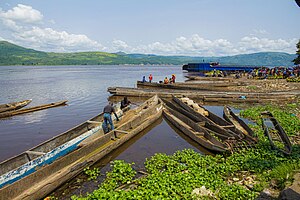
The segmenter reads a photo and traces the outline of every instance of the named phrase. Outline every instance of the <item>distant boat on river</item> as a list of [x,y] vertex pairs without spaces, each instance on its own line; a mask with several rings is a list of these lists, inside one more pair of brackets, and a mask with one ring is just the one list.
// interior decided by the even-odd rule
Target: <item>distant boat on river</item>
[[189,63],[185,65],[183,65],[182,70],[185,70],[189,72],[206,72],[214,70],[227,71],[243,71],[248,72],[253,70],[259,68],[258,66],[240,65],[220,65],[220,63],[216,62],[211,62],[209,63]]

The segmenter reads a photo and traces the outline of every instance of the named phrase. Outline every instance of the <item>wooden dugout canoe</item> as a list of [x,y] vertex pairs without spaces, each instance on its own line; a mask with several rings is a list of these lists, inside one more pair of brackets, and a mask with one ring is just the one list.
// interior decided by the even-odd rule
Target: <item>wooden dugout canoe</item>
[[63,100],[65,101],[53,102],[55,103],[46,104],[29,108],[19,110],[11,111],[4,112],[0,113],[0,118],[2,118],[9,117],[21,114],[30,113],[28,112],[33,112],[41,110],[50,108],[59,106],[66,105],[67,100]]
[[206,121],[217,124],[222,127],[226,128],[230,128],[234,127],[232,123],[228,122],[221,118],[216,115],[197,103],[190,99],[191,98],[185,97],[178,98],[174,96],[171,99],[184,109],[192,113],[193,114],[202,121]]
[[[101,113],[96,116],[85,122],[67,131],[44,142],[18,155],[4,161],[0,163],[0,189],[7,184],[15,182],[23,177],[22,170],[28,174],[35,170],[33,168],[37,166],[42,166],[48,163],[48,159],[50,163],[51,162],[69,152],[77,148],[78,143],[94,134],[97,131],[101,129],[99,125],[102,125],[103,117],[103,113]],[[123,116],[123,111],[116,107],[116,112],[119,117]],[[50,152],[53,151],[51,155],[49,155],[47,159],[45,158],[41,159],[46,153]],[[23,166],[29,164],[33,167],[32,169],[25,166]],[[113,114],[111,119],[115,120],[115,116]],[[40,160],[34,160],[38,158]],[[33,164],[32,161],[36,161]],[[10,172],[10,174],[6,174]],[[16,170],[13,172],[11,171]]]
[[[109,87],[107,90],[109,93],[118,96],[123,96],[145,98],[149,98],[157,94],[161,98],[172,98],[172,96],[180,96],[184,95],[199,101],[210,103],[210,102],[222,104],[235,103],[261,103],[280,102],[284,101],[289,102],[294,102],[297,98],[296,94],[289,93],[289,94],[281,92],[275,92],[266,94],[262,93],[251,93],[235,92],[213,91],[205,91],[197,90],[199,91],[191,90],[171,90],[173,89],[164,90],[152,88],[153,89],[145,88],[140,88],[118,87]],[[244,95],[247,98],[239,98]]]
[[233,82],[234,80],[234,78],[226,77],[212,77],[196,76],[184,76],[189,79],[187,80],[192,80],[192,81],[196,80],[205,81],[222,81]]
[[177,111],[194,122],[199,126],[206,131],[211,135],[216,138],[229,148],[231,152],[237,151],[244,148],[253,148],[256,142],[252,140],[247,137],[242,138],[237,135],[230,130],[223,128],[215,123],[211,123],[207,121],[203,121],[193,114],[184,109],[174,102],[172,101],[170,102],[166,100],[164,100],[165,105],[170,108]]
[[218,125],[214,123],[211,123],[207,121],[204,121],[199,118],[193,114],[188,111],[184,109],[176,103],[172,101],[170,102],[166,100],[163,100],[166,106],[172,109],[173,110],[177,111],[183,115],[187,117],[213,135],[214,135],[219,138],[223,141],[236,139],[236,136],[230,131],[226,129],[225,129]]
[[231,123],[218,116],[206,109],[202,106],[196,103],[192,100],[187,97],[179,98],[173,96],[173,101],[175,102],[183,108],[191,113],[201,120],[203,121],[207,121],[211,123],[214,123],[225,129],[229,129],[227,130],[234,135],[236,139],[245,139],[247,142],[248,140],[253,141],[247,137]]
[[31,100],[26,100],[18,102],[14,102],[6,104],[1,104],[0,107],[0,113],[10,111],[19,109],[23,107],[24,107],[29,104],[32,100],[30,99]]
[[224,106],[223,113],[223,115],[224,119],[233,124],[239,130],[248,138],[254,142],[258,141],[257,140],[257,139],[254,132],[252,130],[247,124],[236,115],[235,114],[228,106]]
[[169,84],[158,83],[152,82],[153,83],[147,82],[137,81],[137,87],[140,88],[147,88],[151,89],[155,88],[162,89],[183,90],[205,90],[212,91],[210,90],[219,91],[223,91],[225,87],[242,85],[239,83],[226,82],[216,83],[208,83],[210,84],[204,83],[185,83],[181,82]]
[[[262,112],[262,119],[261,117],[262,123],[262,127],[264,131],[265,136],[267,136],[272,147],[273,148],[278,150],[283,153],[287,155],[290,155],[292,151],[292,145],[289,139],[289,138],[282,127],[277,120],[272,114],[271,112],[265,111],[267,112]],[[273,126],[274,127],[269,127],[267,122],[271,122]]]
[[[86,138],[77,144],[77,148],[66,155],[45,166],[39,168],[33,173],[17,181],[13,184],[7,185],[0,189],[0,197],[7,197],[4,199],[39,199],[50,193],[54,189],[66,181],[80,173],[84,168],[91,165],[124,143],[147,127],[160,117],[162,113],[162,105],[160,99],[156,96],[155,96],[144,103],[136,109],[131,111],[128,111],[122,120],[120,121],[118,127],[116,124],[116,129],[104,135],[101,129],[95,131],[91,136]],[[132,120],[125,120],[129,117]]]
[[202,146],[209,150],[216,152],[223,152],[228,150],[227,146],[222,143],[219,141],[214,137],[204,128],[198,125],[190,119],[187,117],[172,109],[167,107],[163,110],[163,114],[165,118],[186,135],[195,141]]

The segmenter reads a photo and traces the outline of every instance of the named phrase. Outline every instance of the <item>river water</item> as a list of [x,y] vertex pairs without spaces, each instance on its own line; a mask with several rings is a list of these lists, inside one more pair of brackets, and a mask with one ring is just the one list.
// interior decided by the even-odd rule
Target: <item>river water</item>
[[178,81],[183,81],[185,75],[180,66],[145,66],[112,65],[108,66],[0,66],[0,104],[28,99],[32,99],[32,102],[27,106],[34,106],[64,100],[68,100],[68,106],[53,108],[26,114],[15,116],[5,119],[0,119],[0,162],[10,157],[18,154],[54,136],[55,136],[100,113],[107,102],[109,95],[107,88],[113,86],[121,86],[134,87],[137,80],[141,80],[144,74],[147,78],[151,72],[155,82],[163,80],[165,76],[171,77],[171,74],[175,73]]

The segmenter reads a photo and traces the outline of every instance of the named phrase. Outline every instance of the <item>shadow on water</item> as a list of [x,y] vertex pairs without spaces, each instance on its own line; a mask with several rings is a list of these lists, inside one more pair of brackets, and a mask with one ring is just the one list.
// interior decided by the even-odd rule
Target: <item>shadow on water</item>
[[181,132],[165,120],[161,118],[144,130],[139,134],[131,139],[96,163],[91,168],[100,168],[101,175],[98,177],[96,181],[91,181],[87,180],[88,177],[83,173],[80,174],[67,183],[61,186],[50,195],[60,198],[58,199],[69,199],[73,195],[84,195],[88,192],[92,192],[93,190],[97,189],[99,184],[104,180],[106,172],[111,169],[109,163],[114,160],[123,160],[129,163],[134,162],[133,168],[137,171],[145,171],[144,163],[146,159],[151,157],[156,153],[165,153],[170,155],[179,150],[187,149],[191,149],[202,154],[211,154],[206,150]]

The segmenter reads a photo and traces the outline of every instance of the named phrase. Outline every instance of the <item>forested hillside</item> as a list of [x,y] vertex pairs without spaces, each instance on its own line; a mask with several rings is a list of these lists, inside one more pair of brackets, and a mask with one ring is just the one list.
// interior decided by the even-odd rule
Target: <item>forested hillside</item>
[[296,58],[295,54],[282,53],[278,52],[265,52],[250,54],[244,54],[232,56],[220,57],[205,57],[175,56],[165,56],[141,54],[128,54],[120,52],[118,53],[92,52],[66,53],[53,53],[38,51],[21,47],[5,41],[0,41],[0,66],[13,65],[105,65],[128,64],[176,64],[180,65],[192,62],[207,62],[216,61],[225,64],[230,64],[268,66],[292,66],[293,64],[292,60]]

